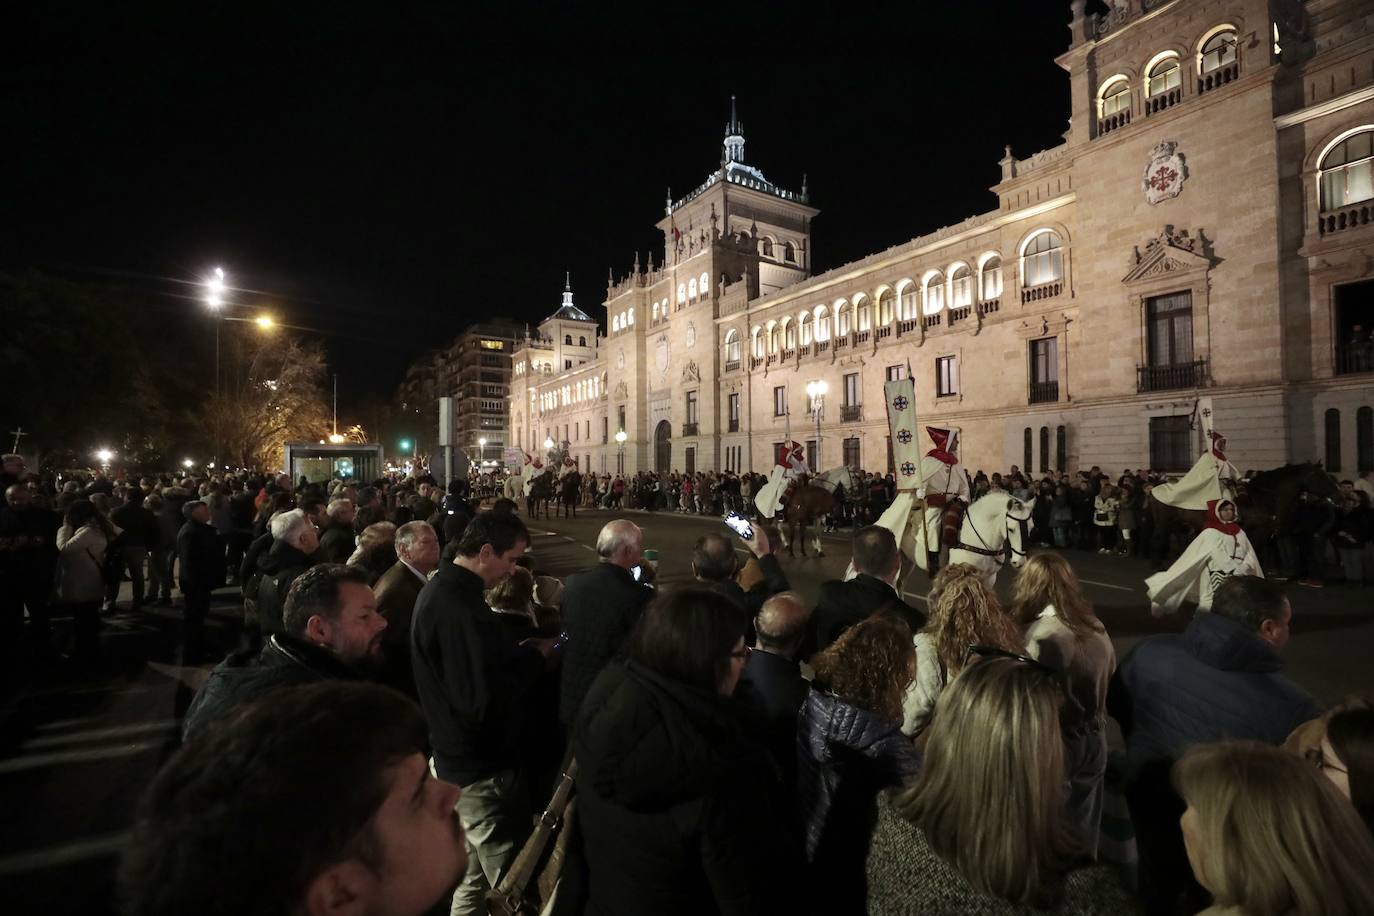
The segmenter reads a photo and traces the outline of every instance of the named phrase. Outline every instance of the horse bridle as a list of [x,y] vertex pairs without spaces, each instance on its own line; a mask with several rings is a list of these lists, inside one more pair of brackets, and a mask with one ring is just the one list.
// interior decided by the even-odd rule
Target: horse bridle
[[[965,516],[970,528],[983,546],[977,547],[966,544],[961,539],[955,548],[992,558],[999,566],[1005,565],[1005,561],[1002,556],[1003,551],[989,548],[986,541],[978,531],[971,515],[967,511]],[[1020,530],[1022,547],[1027,543],[1029,537],[1028,526],[1030,516],[1029,512],[1024,518],[1014,515],[1011,510],[1012,504],[1018,502],[1013,498],[1008,501],[1006,518],[1017,522]],[[1028,553],[1023,549],[1018,549],[1008,540],[1004,547],[1010,550],[1012,554],[1023,558],[1028,557]]]

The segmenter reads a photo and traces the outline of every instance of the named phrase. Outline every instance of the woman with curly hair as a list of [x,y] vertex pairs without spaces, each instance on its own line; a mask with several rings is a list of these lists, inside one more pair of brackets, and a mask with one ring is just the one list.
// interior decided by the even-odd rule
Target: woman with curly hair
[[1073,568],[1059,553],[1041,553],[1030,558],[1016,576],[1009,613],[1023,627],[1027,655],[1065,673],[1069,697],[1061,712],[1067,757],[1066,768],[1071,787],[1069,801],[1070,816],[1078,826],[1090,854],[1096,855],[1102,812],[1107,755],[1105,707],[1108,685],[1116,667],[1115,648],[1089,602],[1083,595]]
[[928,597],[929,617],[925,627],[915,635],[916,673],[905,694],[902,705],[902,732],[907,735],[917,735],[929,725],[937,700],[944,688],[961,670],[969,646],[974,644],[994,647],[1017,653],[1023,652],[1024,644],[1017,624],[1000,606],[994,593],[984,584],[980,572],[968,564],[951,564],[937,573]]
[[390,522],[377,522],[367,526],[360,535],[355,549],[348,559],[347,565],[361,567],[367,571],[369,585],[375,586],[380,577],[397,562],[395,547],[396,525]]
[[1213,895],[1214,903],[1204,914],[1243,914],[1247,916],[1361,916],[1374,912],[1374,839],[1339,790],[1314,767],[1284,750],[1255,742],[1228,742],[1194,747],[1173,768],[1173,784],[1188,805],[1180,821],[1189,863],[1198,881]]
[[906,783],[920,767],[920,754],[900,730],[904,689],[913,677],[915,660],[911,632],[904,620],[879,613],[849,628],[835,642],[810,660],[816,676],[798,719],[798,798],[807,861],[816,866],[815,912],[844,913],[863,910],[864,860],[867,840],[876,821],[878,792]]

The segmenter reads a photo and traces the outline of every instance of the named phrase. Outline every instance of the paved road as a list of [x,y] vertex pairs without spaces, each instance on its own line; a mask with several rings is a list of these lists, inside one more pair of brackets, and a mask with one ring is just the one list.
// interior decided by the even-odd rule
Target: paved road
[[[112,873],[140,791],[177,745],[178,725],[203,670],[175,666],[179,616],[174,608],[136,614],[125,612],[107,619],[103,640],[107,663],[102,675],[89,678],[56,669],[0,707],[0,895],[5,912],[84,916],[115,912],[110,901]],[[1290,588],[1295,611],[1294,637],[1287,654],[1290,675],[1328,703],[1374,682],[1374,591],[1335,586],[1319,591]],[[1071,558],[1121,654],[1143,636],[1183,628],[1184,620],[1155,621],[1149,616],[1141,580],[1147,572],[1144,562],[1070,551]],[[590,509],[572,520],[533,521],[535,556],[541,571],[562,576],[596,562],[593,547],[598,530],[614,513]],[[725,530],[717,519],[632,511],[623,514],[644,527],[646,545],[660,550],[660,584],[667,589],[690,581],[690,549],[701,533]],[[841,575],[848,560],[847,537],[826,537],[826,557],[783,561],[794,587],[811,600],[820,582]],[[234,645],[238,637],[235,596],[227,589],[218,596],[208,638],[223,649]],[[919,571],[906,583],[910,600],[921,602],[928,587]],[[998,592],[1007,595],[1010,573],[1004,570]]]

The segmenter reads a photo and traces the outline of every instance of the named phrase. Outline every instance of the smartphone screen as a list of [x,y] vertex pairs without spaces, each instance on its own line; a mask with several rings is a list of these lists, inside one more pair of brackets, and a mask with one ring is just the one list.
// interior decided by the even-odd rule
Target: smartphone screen
[[753,538],[754,534],[751,524],[744,518],[736,514],[732,513],[724,519],[726,524],[742,538],[748,540]]

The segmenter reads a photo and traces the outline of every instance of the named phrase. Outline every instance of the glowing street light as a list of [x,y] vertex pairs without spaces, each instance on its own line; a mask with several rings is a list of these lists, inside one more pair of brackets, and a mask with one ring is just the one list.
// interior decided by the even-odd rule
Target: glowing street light
[[101,448],[95,452],[95,456],[100,462],[102,466],[107,468],[115,455],[113,451],[105,448]]
[[332,433],[328,438],[330,444],[341,444],[345,442],[345,438],[342,434]]
[[806,391],[811,400],[811,409],[816,423],[816,455],[815,460],[817,467],[811,469],[813,473],[817,473],[822,460],[821,455],[822,451],[821,426],[825,396],[828,391],[828,384],[822,379],[809,382],[806,386]]
[[182,462],[183,467],[189,469],[193,467],[194,463],[193,459],[189,458],[185,458]]
[[260,315],[255,318],[254,322],[260,329],[267,330],[271,330],[275,325],[274,319],[269,315]]
[[551,437],[547,437],[543,443],[546,450],[552,450],[554,447],[554,442]]
[[618,467],[617,475],[623,475],[624,471],[624,444],[628,437],[624,429],[619,429],[614,437],[619,446]]

